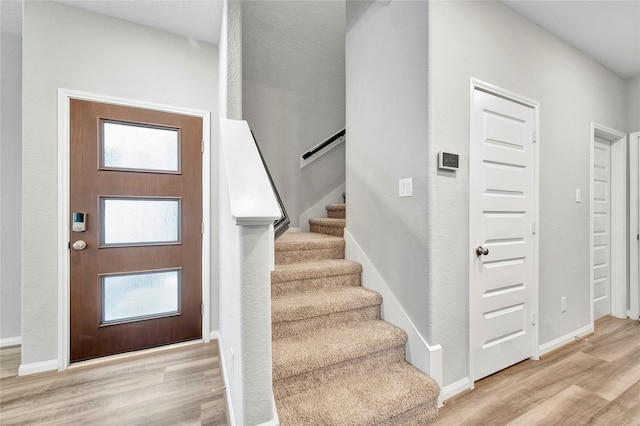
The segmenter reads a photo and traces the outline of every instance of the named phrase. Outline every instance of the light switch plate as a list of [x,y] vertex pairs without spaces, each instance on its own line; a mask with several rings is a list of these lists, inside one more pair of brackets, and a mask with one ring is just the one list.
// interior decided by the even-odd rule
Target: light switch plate
[[411,197],[412,195],[412,178],[411,177],[409,178],[400,179],[399,181],[399,197]]
[[575,199],[576,203],[580,203],[581,201],[581,189],[579,188],[577,188],[576,191]]

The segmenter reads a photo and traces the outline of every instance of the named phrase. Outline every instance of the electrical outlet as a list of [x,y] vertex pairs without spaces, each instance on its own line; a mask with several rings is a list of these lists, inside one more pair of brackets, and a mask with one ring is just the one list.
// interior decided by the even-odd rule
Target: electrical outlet
[[561,313],[563,313],[567,311],[567,298],[565,297],[561,297]]

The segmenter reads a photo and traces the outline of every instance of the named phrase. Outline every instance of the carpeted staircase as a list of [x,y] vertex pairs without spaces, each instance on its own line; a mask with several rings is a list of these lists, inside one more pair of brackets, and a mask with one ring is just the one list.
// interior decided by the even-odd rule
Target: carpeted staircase
[[272,275],[273,385],[281,426],[310,425],[422,425],[436,418],[439,389],[435,381],[405,361],[406,332],[379,319],[382,296],[361,286],[362,265],[344,259],[345,204],[327,206],[328,218],[310,219],[310,233],[288,231],[275,241],[276,268]]

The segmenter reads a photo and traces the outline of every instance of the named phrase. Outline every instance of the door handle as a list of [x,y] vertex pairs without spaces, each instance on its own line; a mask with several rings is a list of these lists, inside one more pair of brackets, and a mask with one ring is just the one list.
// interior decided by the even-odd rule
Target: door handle
[[76,240],[72,245],[73,249],[76,250],[82,250],[86,248],[87,246],[86,242],[82,240]]
[[478,256],[485,255],[485,256],[489,254],[489,249],[481,246],[478,246],[475,250],[476,255]]

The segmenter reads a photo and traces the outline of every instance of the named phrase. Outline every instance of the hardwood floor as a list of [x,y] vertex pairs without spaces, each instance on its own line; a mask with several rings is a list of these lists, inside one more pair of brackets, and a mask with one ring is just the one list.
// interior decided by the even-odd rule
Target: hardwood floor
[[[0,425],[35,424],[76,425],[227,425],[225,392],[216,342],[206,344],[197,344],[119,359],[75,366],[64,372],[55,372],[17,377],[20,355],[20,347],[0,349]],[[606,426],[629,425],[640,426],[640,322],[606,317],[596,322],[595,334],[544,356],[538,361],[525,361],[477,382],[474,390],[445,402],[436,424],[447,425],[590,425]]]
[[606,317],[596,321],[594,335],[579,340],[544,356],[538,361],[527,360],[477,382],[474,390],[446,401],[435,424],[448,425],[594,425],[602,426],[640,425],[640,322]]
[[17,373],[20,362],[20,346],[0,349],[0,425],[38,424],[73,425],[227,425],[225,389],[222,376],[217,341],[208,343],[197,343],[109,360],[109,359],[73,366],[65,372],[51,372],[18,377]]

